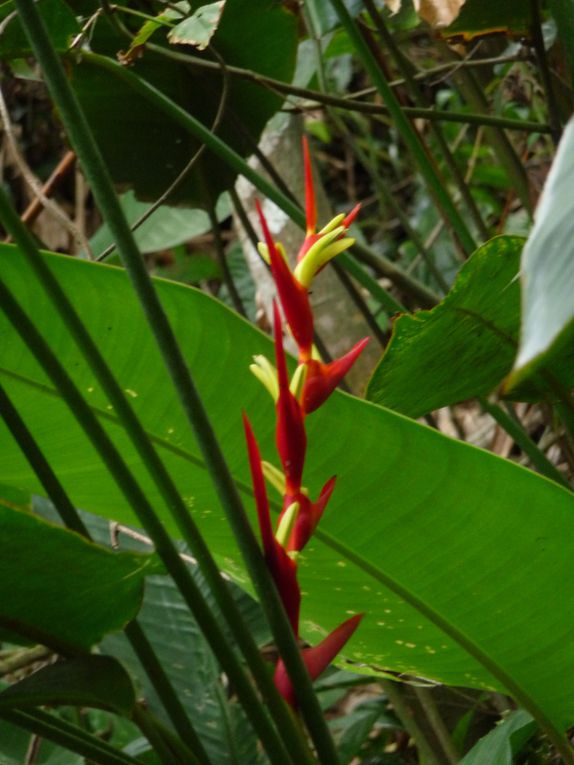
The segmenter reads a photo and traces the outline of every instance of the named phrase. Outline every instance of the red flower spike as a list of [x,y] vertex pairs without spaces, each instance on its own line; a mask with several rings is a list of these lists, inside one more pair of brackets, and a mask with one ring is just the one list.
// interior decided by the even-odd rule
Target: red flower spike
[[291,494],[300,491],[307,442],[303,414],[301,406],[289,389],[289,382],[283,344],[281,321],[277,304],[274,302],[274,334],[279,393],[276,408],[277,415],[276,436],[276,444],[283,467],[286,481],[286,493]]
[[304,414],[308,414],[316,410],[330,395],[350,369],[369,341],[368,337],[358,342],[349,352],[340,358],[328,364],[323,363],[313,359],[307,362],[305,379],[301,399]]
[[348,229],[352,224],[357,216],[359,212],[361,207],[361,203],[358,203],[347,215],[344,219],[342,223],[345,229]]
[[258,200],[255,201],[269,255],[272,273],[286,318],[303,360],[310,357],[313,340],[313,318],[307,291],[296,279],[285,260],[279,252],[272,238],[265,218]]
[[301,551],[305,546],[314,532],[321,518],[335,487],[336,479],[334,475],[324,486],[316,502],[312,502],[308,497],[300,492],[294,496],[289,496],[285,498],[281,517],[289,506],[294,502],[299,502],[299,511],[286,548],[288,552]]
[[[312,680],[316,679],[334,659],[354,633],[363,617],[363,614],[357,614],[341,624],[320,643],[316,646],[303,649],[302,657]],[[283,697],[293,708],[297,707],[296,695],[282,660],[280,658],[275,668],[274,682],[279,692]]]
[[285,550],[277,541],[273,533],[270,517],[268,501],[262,469],[259,449],[250,424],[244,413],[243,420],[246,439],[252,480],[265,561],[276,585],[284,607],[295,635],[298,635],[300,602],[301,598],[300,590],[296,576],[296,564],[289,556]]

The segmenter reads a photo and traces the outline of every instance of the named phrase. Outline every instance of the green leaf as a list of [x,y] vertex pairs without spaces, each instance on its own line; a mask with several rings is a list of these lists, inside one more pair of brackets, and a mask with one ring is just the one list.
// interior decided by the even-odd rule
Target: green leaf
[[[520,381],[531,376],[535,371],[542,371],[559,361],[567,368],[572,368],[574,328],[574,304],[572,297],[574,290],[574,259],[571,254],[574,234],[574,120],[571,120],[565,130],[536,211],[535,222],[523,252],[521,266],[521,276],[523,288],[523,307],[520,346],[508,387],[512,389]],[[571,380],[560,378],[563,385],[570,388]]]
[[499,724],[488,734],[479,740],[475,746],[464,756],[459,765],[502,765],[513,765],[513,754],[518,753],[535,731],[536,726],[531,716],[522,709],[514,712],[507,718]]
[[188,18],[176,25],[168,34],[168,38],[172,43],[179,44],[187,44],[195,47],[200,51],[205,49],[209,44],[218,27],[225,5],[226,0],[220,0],[217,2],[211,3],[200,7]]
[[[199,147],[199,143],[180,126],[119,80],[86,61],[69,61],[72,83],[114,180],[123,189],[132,188],[138,198],[152,201],[158,198],[183,170]],[[244,68],[281,80],[290,81],[294,70],[297,45],[297,20],[278,0],[227,0],[217,33],[217,51],[227,65]],[[133,71],[182,107],[211,130],[222,98],[222,80],[220,71],[181,63],[146,48],[142,56],[133,63]],[[223,116],[216,135],[243,156],[251,154],[266,123],[282,104],[282,98],[266,88],[231,76]],[[170,204],[205,206],[206,200],[215,199],[234,182],[235,173],[210,152],[205,152],[196,163],[192,171],[169,198]],[[113,38],[98,27],[91,43],[93,51],[113,57],[126,45],[123,37]],[[199,62],[214,63],[211,54],[186,49]],[[167,39],[160,40],[162,29],[153,37],[164,47],[168,46]]]
[[[199,209],[182,209],[162,204],[150,217],[135,230],[134,235],[140,251],[144,254],[157,252],[177,246],[209,231],[211,226],[207,213]],[[150,204],[137,201],[132,191],[120,195],[120,203],[128,221],[132,226],[149,209]],[[107,225],[103,224],[89,241],[92,250],[97,256],[114,242]],[[218,202],[216,209],[218,221],[223,220],[230,215],[230,207],[228,195],[223,195]]]
[[[88,542],[76,534],[45,522],[30,514],[0,506],[0,537],[3,541],[0,559],[0,627],[63,652],[88,649],[108,632],[121,629],[136,615],[141,604],[143,577],[158,570],[154,556],[127,553],[118,555]],[[18,476],[13,473],[11,481],[18,482]],[[61,437],[59,429],[54,435]]]
[[519,315],[519,285],[516,278],[523,241],[519,237],[500,236],[491,240],[476,251],[461,269],[451,290],[442,302],[431,310],[401,315],[394,322],[391,340],[368,385],[367,396],[370,400],[412,417],[418,417],[432,410],[473,397],[489,393],[500,383],[511,368],[516,351]]
[[118,661],[108,656],[91,655],[58,662],[42,668],[24,679],[10,686],[0,693],[0,710],[23,709],[44,705],[64,705],[93,707],[107,709],[125,716],[131,715],[135,705],[135,692],[128,674]]
[[[336,490],[315,537],[299,559],[303,598],[301,632],[312,643],[352,613],[365,612],[365,619],[343,654],[357,670],[370,672],[385,668],[478,688],[510,687],[523,706],[563,728],[574,722],[574,699],[563,679],[574,673],[574,646],[571,640],[571,616],[563,604],[574,597],[574,574],[567,540],[574,536],[574,497],[561,487],[505,460],[449,438],[385,409],[337,392],[309,421],[309,455],[304,480],[314,498],[329,475],[338,475]],[[126,277],[122,270],[53,255],[46,260],[79,310],[168,467],[223,569],[239,582],[246,582],[244,568],[195,444]],[[272,400],[246,369],[254,353],[273,354],[271,341],[209,296],[182,285],[159,281],[155,284],[180,342],[246,505],[254,518],[240,410],[248,411],[265,458],[275,462]],[[0,328],[4,341],[0,373],[6,387],[76,505],[123,522],[135,522],[125,501],[49,381],[3,319]],[[169,530],[176,528],[107,402],[16,249],[6,245],[0,248],[3,278],[49,341],[118,446]],[[7,433],[0,432],[0,482],[38,491],[37,481]],[[279,513],[279,499],[272,495],[272,512]]]
[[530,5],[522,0],[505,0],[504,4],[495,0],[466,0],[457,18],[443,32],[444,36],[460,38],[469,41],[481,36],[503,33],[510,36],[524,36],[528,34],[531,18]]
[[[51,41],[57,51],[64,52],[68,50],[72,40],[80,31],[80,26],[69,6],[62,0],[42,0],[39,7],[42,18],[50,34]],[[17,13],[3,30],[0,36],[0,59],[13,59],[31,56],[32,52],[29,41],[23,30]],[[0,22],[14,12],[14,3],[5,1],[0,8]]]

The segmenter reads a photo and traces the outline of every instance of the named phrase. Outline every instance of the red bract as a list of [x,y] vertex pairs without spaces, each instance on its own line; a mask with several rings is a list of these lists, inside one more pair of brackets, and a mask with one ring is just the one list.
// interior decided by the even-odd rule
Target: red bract
[[335,487],[336,477],[333,476],[324,486],[316,502],[312,502],[307,496],[300,492],[290,496],[286,495],[281,517],[290,505],[295,501],[299,504],[298,514],[286,548],[288,552],[298,552],[303,549],[314,532],[320,520]]
[[281,322],[278,307],[274,303],[274,333],[279,393],[276,408],[277,415],[276,436],[277,447],[284,471],[288,493],[296,492],[300,489],[307,442],[302,410],[300,404],[290,390],[283,343]]
[[330,363],[326,364],[313,359],[307,362],[305,379],[302,394],[302,405],[305,415],[315,411],[330,395],[348,372],[369,341],[368,337],[358,342],[346,355]]
[[258,200],[255,201],[269,255],[272,273],[286,318],[299,349],[302,362],[310,357],[313,341],[313,318],[309,301],[307,289],[299,283],[290,269],[288,264],[278,250],[272,238],[265,218]]
[[[364,614],[357,614],[341,624],[320,643],[316,646],[303,649],[302,657],[312,680],[317,678],[335,658],[356,630]],[[280,693],[294,709],[297,705],[296,694],[281,658],[277,664],[274,677],[275,684]]]
[[299,627],[300,591],[296,576],[296,565],[276,539],[273,532],[270,517],[268,501],[262,469],[259,449],[249,421],[244,413],[243,419],[253,486],[265,560],[267,566],[274,580],[293,630],[297,636]]

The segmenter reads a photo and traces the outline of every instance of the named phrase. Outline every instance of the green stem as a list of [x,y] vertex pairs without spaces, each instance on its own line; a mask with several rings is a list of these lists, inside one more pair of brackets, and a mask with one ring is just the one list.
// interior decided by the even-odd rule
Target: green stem
[[[523,163],[502,128],[504,126],[485,126],[485,133],[491,146],[498,160],[504,169],[511,185],[526,210],[531,214],[532,208],[528,179]],[[477,82],[473,72],[466,69],[457,69],[452,76],[463,97],[474,112],[484,115],[488,113],[488,103],[483,91]],[[454,61],[460,60],[456,53],[445,43],[440,47],[445,56]]]
[[0,305],[7,317],[49,377],[92,443],[141,524],[153,541],[157,551],[198,623],[222,667],[236,687],[238,695],[255,729],[267,751],[285,765],[291,761],[235,654],[196,583],[145,494],[133,476],[119,452],[74,383],[3,282],[0,279]]
[[102,740],[80,728],[53,715],[39,710],[30,711],[12,710],[1,710],[0,718],[8,722],[43,738],[101,765],[143,765],[142,761],[118,751]]
[[[412,65],[408,62],[386,26],[382,15],[375,6],[373,0],[365,0],[365,6],[371,18],[385,45],[392,54],[398,68],[402,75],[417,106],[424,107],[425,103],[422,91],[411,70]],[[433,120],[430,124],[430,129],[446,162],[448,168],[464,201],[482,239],[488,239],[488,232],[477,205],[449,147],[439,124]]]
[[[213,134],[198,120],[164,95],[152,85],[140,78],[131,71],[105,56],[87,52],[82,55],[85,60],[110,72],[125,82],[129,87],[152,103],[202,142],[205,142],[211,151],[254,185],[261,193],[272,201],[282,210],[301,228],[305,229],[305,215],[302,209],[287,195],[283,193],[259,174],[239,155],[217,136]],[[370,257],[378,262],[381,269],[385,269],[385,275],[403,289],[417,298],[423,307],[428,307],[429,301],[433,306],[440,299],[421,283],[406,274],[388,259],[371,252],[369,248],[362,245],[355,245],[352,250],[359,258]],[[377,299],[387,308],[393,299],[358,263],[354,263],[352,272],[350,266],[351,258],[345,253],[338,259],[350,273]],[[357,271],[362,271],[360,277]]]
[[136,705],[132,717],[133,721],[147,739],[163,765],[193,765],[197,765],[197,759],[190,751],[184,759],[176,749],[169,744],[161,729],[156,725],[153,717],[145,710],[141,706]]
[[436,703],[431,692],[428,688],[416,687],[415,685],[414,692],[425,715],[446,756],[449,765],[457,765],[460,759],[460,755],[454,743],[449,731],[442,718]]
[[487,399],[479,398],[480,406],[509,434],[531,461],[541,474],[567,488],[572,490],[571,486],[562,474],[533,441],[521,425],[517,418],[504,410],[501,406],[491,403]]
[[545,94],[552,139],[557,148],[562,132],[562,128],[558,106],[555,96],[542,32],[541,23],[539,0],[530,0],[530,4],[532,19],[531,31],[535,51],[538,62],[543,88]]
[[[336,763],[338,759],[334,744],[274,582],[266,566],[238,493],[186,363],[123,214],[106,167],[96,145],[84,114],[80,108],[33,0],[16,0],[20,20],[43,71],[44,77],[72,143],[81,162],[97,204],[115,239],[125,267],[195,436],[222,506],[255,586],[291,680],[298,691],[301,710],[321,761],[324,765]],[[251,718],[268,751],[288,762],[291,758],[273,726],[203,598],[201,607],[203,623],[226,665],[239,681],[245,711]],[[132,502],[136,501],[137,511],[153,531],[152,539],[160,541],[172,568],[187,585],[187,592],[191,596],[192,580],[145,496],[114,449],[114,468]],[[289,711],[269,686],[265,685],[271,708],[289,725]],[[223,147],[230,157],[238,156],[202,125],[202,133]],[[190,531],[191,517],[188,512],[180,520],[186,531]],[[86,406],[91,419],[90,428],[92,435],[96,434],[97,421]],[[194,583],[194,594],[188,602],[191,608],[199,592]],[[300,736],[294,735],[294,740],[304,751]],[[206,560],[213,561],[206,547]],[[84,402],[80,395],[77,411]],[[97,435],[99,441],[105,432]]]
[[445,219],[457,235],[464,249],[469,252],[474,249],[474,241],[465,223],[446,190],[443,181],[438,175],[423,146],[417,133],[401,107],[388,83],[382,73],[374,56],[342,0],[329,0],[335,10],[356,51],[377,88],[404,143],[410,152],[420,172]]
[[[280,94],[297,96],[312,101],[308,108],[317,108],[317,104],[331,105],[346,110],[370,114],[386,115],[390,113],[386,106],[375,103],[362,101],[344,97],[339,97],[296,86],[265,76],[253,71],[227,65],[227,71],[231,74],[256,83]],[[443,121],[467,124],[494,126],[512,130],[547,134],[551,132],[550,126],[543,123],[504,118],[486,114],[470,114],[451,111],[443,111],[432,108],[402,107],[403,113],[412,118],[421,118],[439,122]],[[145,47],[168,58],[200,68],[217,69],[218,65],[214,62],[198,58],[150,43]],[[390,88],[403,84],[403,80],[389,83]],[[459,66],[448,64],[449,68],[458,70]],[[82,52],[83,57],[94,55]],[[445,64],[440,71],[447,69]],[[293,108],[300,109],[300,104]],[[427,73],[421,73],[423,78]]]
[[[35,473],[63,522],[69,528],[87,538],[91,539],[89,532],[54,471],[51,467],[30,431],[14,406],[4,388],[0,384],[0,411],[7,426]],[[125,627],[125,633],[141,664],[157,693],[178,733],[187,744],[197,755],[197,761],[209,765],[210,759],[189,719],[185,710],[145,633],[136,620]]]
[[401,690],[400,684],[387,680],[382,680],[381,683],[382,688],[392,705],[396,715],[403,725],[405,729],[416,745],[420,757],[420,761],[427,765],[442,765],[435,753],[430,743],[415,718],[413,712],[406,703]]

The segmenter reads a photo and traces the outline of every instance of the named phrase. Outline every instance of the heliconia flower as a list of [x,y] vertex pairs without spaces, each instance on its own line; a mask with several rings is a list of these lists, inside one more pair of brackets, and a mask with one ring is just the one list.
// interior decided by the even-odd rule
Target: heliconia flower
[[[312,680],[316,679],[334,659],[354,633],[364,614],[356,614],[341,624],[320,643],[316,646],[302,649],[302,658]],[[274,678],[275,685],[282,696],[293,708],[297,707],[296,694],[283,662],[280,658],[276,666]]]
[[330,395],[348,372],[369,341],[369,336],[360,341],[345,355],[327,364],[321,362],[314,359],[309,360],[306,364],[306,373],[301,396],[302,407],[305,414],[309,414],[318,408]]
[[286,260],[279,251],[271,236],[266,220],[258,200],[256,200],[256,206],[263,231],[273,277],[286,318],[294,338],[299,348],[300,358],[303,362],[311,356],[313,340],[313,318],[308,295],[308,291],[297,279],[292,272]]
[[270,518],[269,506],[261,464],[260,452],[250,424],[244,413],[243,419],[256,506],[265,562],[273,578],[295,635],[298,635],[300,602],[301,596],[296,574],[296,564],[275,537]]
[[293,524],[286,546],[287,553],[298,553],[303,549],[316,529],[335,487],[336,477],[332,476],[324,485],[316,502],[312,502],[307,495],[301,492],[292,497],[285,497],[285,507],[280,516],[280,525],[284,515],[294,502],[298,507],[298,512]]
[[346,216],[342,214],[336,216],[322,229],[317,234],[317,212],[309,148],[306,135],[303,139],[304,172],[305,178],[306,222],[306,235],[297,257],[297,265],[294,272],[298,281],[306,287],[310,286],[313,276],[320,271],[329,260],[352,245],[355,240],[344,236],[347,230],[355,218],[360,208],[359,204]]
[[286,492],[290,494],[296,492],[300,489],[307,444],[303,413],[301,406],[290,390],[283,344],[282,329],[278,306],[274,302],[274,333],[279,394],[276,405],[277,418],[276,433],[276,444],[284,471],[286,482]]

